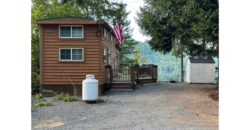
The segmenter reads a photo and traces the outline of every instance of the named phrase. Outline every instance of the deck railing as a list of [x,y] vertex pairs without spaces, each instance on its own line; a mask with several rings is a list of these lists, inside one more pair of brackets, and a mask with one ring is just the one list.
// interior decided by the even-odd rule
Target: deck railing
[[145,64],[141,66],[139,66],[138,71],[138,80],[136,81],[141,82],[145,81],[148,82],[156,82],[157,80],[157,65],[149,64]]
[[143,66],[135,65],[121,65],[118,67],[112,68],[111,66],[107,66],[105,72],[105,77],[106,83],[127,83],[142,82],[146,81],[147,82],[156,82],[157,78],[157,65],[149,64],[147,65],[141,65]]
[[113,82],[130,82],[131,80],[131,72],[129,67],[121,67],[123,68],[113,69],[112,68],[113,76]]

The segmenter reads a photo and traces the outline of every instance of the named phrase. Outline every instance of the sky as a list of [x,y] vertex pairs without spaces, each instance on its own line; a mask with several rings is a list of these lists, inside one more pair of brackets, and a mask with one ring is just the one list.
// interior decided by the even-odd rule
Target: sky
[[142,0],[121,0],[122,2],[127,4],[127,11],[131,13],[128,16],[129,21],[131,22],[130,25],[133,30],[132,37],[134,39],[138,41],[140,41],[144,42],[144,41],[149,39],[149,37],[143,35],[140,31],[140,29],[136,22],[135,18],[137,17],[136,14],[138,10],[139,12],[139,7],[142,7],[144,3],[144,1]]

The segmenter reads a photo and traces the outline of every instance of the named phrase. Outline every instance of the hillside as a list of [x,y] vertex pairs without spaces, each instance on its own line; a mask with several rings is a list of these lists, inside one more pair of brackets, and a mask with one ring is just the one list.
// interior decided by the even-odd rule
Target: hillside
[[[149,44],[144,42],[140,42],[136,47],[135,50],[140,51],[140,53],[138,53],[142,56],[138,58],[140,58],[146,59],[144,61],[139,64],[154,64],[158,65],[158,81],[164,81],[175,80],[180,81],[181,79],[180,69],[181,65],[180,62],[180,58],[175,58],[177,57],[170,55],[172,54],[162,54],[159,52],[154,51],[150,48]],[[185,58],[184,61],[184,63],[186,63],[187,58]],[[134,55],[131,56],[134,57]],[[186,64],[184,64],[185,67]]]
[[[142,64],[154,64],[158,65],[158,81],[167,81],[172,80],[181,81],[181,62],[180,58],[177,58],[169,53],[170,54],[162,54],[151,49],[151,48],[148,43],[144,42],[139,42],[138,46],[137,44],[135,50],[135,51],[139,51],[139,54],[134,53],[136,54],[131,55],[131,57],[139,59],[139,63]],[[186,71],[187,55],[184,59],[184,71]],[[216,66],[218,66],[218,60],[219,59],[215,58],[214,59],[216,63]],[[137,57],[134,55],[140,55],[139,57],[137,56]],[[184,81],[185,79],[185,73],[184,75]]]

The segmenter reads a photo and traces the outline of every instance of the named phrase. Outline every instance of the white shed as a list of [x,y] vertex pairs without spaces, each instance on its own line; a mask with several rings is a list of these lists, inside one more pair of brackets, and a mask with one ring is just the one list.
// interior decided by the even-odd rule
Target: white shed
[[213,59],[214,58],[197,58],[189,57],[189,58],[187,62],[186,77],[186,82],[191,83],[215,83],[215,63]]

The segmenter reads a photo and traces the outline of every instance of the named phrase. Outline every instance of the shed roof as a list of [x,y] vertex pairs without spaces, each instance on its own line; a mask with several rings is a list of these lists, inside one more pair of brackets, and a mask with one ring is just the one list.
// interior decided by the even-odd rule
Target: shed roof
[[214,63],[216,62],[212,59],[214,58],[209,57],[211,58],[201,58],[189,57],[189,61],[192,63]]
[[81,24],[90,25],[99,24],[99,23],[104,26],[110,30],[112,30],[112,28],[106,21],[100,20],[101,21],[90,19],[78,17],[55,17],[57,18],[52,18],[40,19],[36,22],[41,25],[48,24]]

